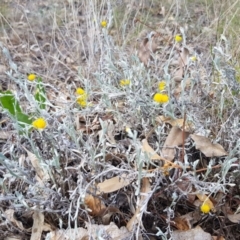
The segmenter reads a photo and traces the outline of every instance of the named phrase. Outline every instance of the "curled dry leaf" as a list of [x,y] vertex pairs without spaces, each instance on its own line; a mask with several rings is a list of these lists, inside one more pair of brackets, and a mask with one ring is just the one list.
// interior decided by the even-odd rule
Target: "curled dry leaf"
[[148,144],[147,139],[143,139],[142,142],[142,151],[147,154],[150,159],[155,160],[165,160],[165,159],[158,155],[150,145]]
[[121,176],[117,176],[110,179],[105,180],[104,182],[97,184],[97,188],[98,188],[97,194],[106,193],[110,193],[118,190],[128,185],[132,182],[132,177],[126,174],[122,174]]
[[143,62],[146,67],[150,58],[152,53],[156,52],[157,48],[156,39],[156,33],[152,33],[151,36],[145,38],[141,44],[140,45],[139,49],[138,56],[141,62]]
[[89,194],[85,197],[84,201],[88,208],[91,210],[90,215],[94,216],[98,216],[101,210],[105,208],[105,205],[104,204],[100,199]]
[[162,154],[164,158],[170,161],[171,161],[174,159],[175,155],[175,148],[183,144],[189,135],[189,133],[188,132],[184,132],[179,128],[175,126],[173,126],[165,142],[162,150]]
[[192,134],[189,136],[192,138],[196,145],[196,149],[198,149],[207,157],[220,157],[228,155],[228,154],[220,144],[214,144],[207,138],[203,136]]
[[[161,115],[161,116],[156,117],[156,121],[159,123],[168,123],[172,126],[178,127],[182,129],[183,128],[184,120],[185,119],[174,119],[170,117],[166,117]],[[188,132],[190,132],[194,129],[194,125],[193,123],[189,121],[185,121],[185,125],[184,130]]]
[[133,228],[134,228],[135,224],[139,224],[141,223],[140,212],[146,210],[141,208],[145,205],[146,206],[148,205],[144,203],[147,198],[147,194],[151,191],[151,186],[148,178],[143,178],[142,180],[142,184],[140,198],[138,205],[135,212],[133,216],[129,221],[127,224],[127,230],[128,228],[129,232],[132,232]]

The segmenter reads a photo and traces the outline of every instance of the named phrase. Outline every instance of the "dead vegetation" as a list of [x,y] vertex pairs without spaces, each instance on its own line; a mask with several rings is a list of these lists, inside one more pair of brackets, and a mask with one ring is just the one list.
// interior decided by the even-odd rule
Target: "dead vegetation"
[[[94,1],[36,1],[21,0],[17,1],[5,1],[0,11],[0,54],[0,101],[1,116],[0,123],[0,235],[2,239],[167,239],[223,239],[238,239],[240,235],[239,222],[239,145],[240,130],[239,107],[239,65],[237,56],[239,52],[236,25],[239,14],[235,7],[239,6],[240,1],[231,1],[224,6],[224,1],[186,1],[180,4],[176,1],[167,1],[160,6],[158,1],[112,1],[108,0]],[[42,130],[24,128],[16,110],[10,111],[2,101],[6,90],[10,90],[14,97],[16,109],[18,103],[27,118],[33,120],[40,117],[46,120],[48,126]],[[41,78],[43,82],[29,81],[26,76],[32,72]],[[35,94],[44,88],[44,107]],[[105,20],[107,25],[100,25]],[[153,97],[159,92],[158,98]]]

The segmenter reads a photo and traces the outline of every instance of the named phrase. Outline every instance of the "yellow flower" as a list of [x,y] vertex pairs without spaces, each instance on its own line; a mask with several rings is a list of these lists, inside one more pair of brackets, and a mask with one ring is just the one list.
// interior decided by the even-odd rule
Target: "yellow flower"
[[47,124],[46,120],[43,118],[40,118],[36,119],[36,120],[32,122],[33,127],[37,129],[42,129],[46,128]]
[[200,208],[201,212],[205,213],[205,214],[209,213],[211,209],[209,205],[210,204],[204,203],[203,203]]
[[107,21],[103,20],[101,23],[102,28],[106,28],[107,26]]
[[77,103],[82,107],[83,107],[83,108],[87,106],[87,95],[84,89],[80,88],[77,88],[76,90],[76,94],[78,95],[77,99]]
[[34,81],[36,79],[36,75],[32,73],[30,74],[28,74],[27,79],[30,81]]
[[85,108],[87,106],[87,102],[86,99],[79,98],[78,97],[77,102],[81,107]]
[[81,95],[85,94],[85,90],[81,88],[77,88],[76,90],[76,94]]
[[195,56],[193,56],[189,58],[193,61],[197,61],[197,57]]
[[158,86],[159,90],[162,91],[165,89],[166,85],[167,84],[163,81],[161,81]]
[[130,80],[126,79],[122,79],[122,81],[121,79],[119,83],[121,87],[125,86],[130,85]]
[[161,104],[164,103],[168,102],[169,100],[169,99],[168,95],[159,93],[156,93],[153,98],[154,101]]
[[182,42],[182,36],[178,34],[175,36],[175,41],[179,43]]
[[77,103],[82,107],[86,107],[87,105],[87,95],[83,89],[82,88],[78,88],[76,92],[79,96],[77,98]]

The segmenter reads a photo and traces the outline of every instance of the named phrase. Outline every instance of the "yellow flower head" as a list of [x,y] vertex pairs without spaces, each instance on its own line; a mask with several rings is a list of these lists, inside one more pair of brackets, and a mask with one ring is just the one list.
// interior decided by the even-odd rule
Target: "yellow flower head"
[[154,101],[161,104],[165,103],[169,101],[169,99],[168,95],[160,93],[156,93],[153,98]]
[[82,99],[81,97],[77,99],[77,103],[82,107],[85,108],[87,105],[87,103],[86,99]]
[[190,56],[191,61],[197,61],[197,57],[196,56],[192,56],[191,58]]
[[81,95],[85,94],[85,90],[81,88],[77,88],[76,90],[76,94]]
[[200,208],[201,212],[205,213],[205,214],[209,213],[211,209],[209,205],[210,204],[204,203],[203,203]]
[[36,120],[32,122],[33,127],[37,129],[41,129],[39,130],[46,128],[47,124],[46,120],[43,118],[40,118],[36,119]]
[[165,89],[166,85],[167,84],[163,81],[161,81],[158,86],[159,90],[162,91]]
[[123,87],[129,85],[130,85],[130,80],[126,79],[122,79],[122,81],[121,79],[119,83],[121,87]]
[[178,33],[175,37],[175,41],[179,43],[182,42],[182,36],[179,34]]
[[107,21],[103,20],[101,23],[102,28],[106,28],[107,26]]
[[83,107],[83,108],[87,106],[87,95],[84,89],[80,88],[77,88],[76,93],[78,95],[77,99],[77,103],[82,107]]
[[28,74],[27,79],[30,81],[34,81],[36,79],[36,75],[32,73],[30,74]]

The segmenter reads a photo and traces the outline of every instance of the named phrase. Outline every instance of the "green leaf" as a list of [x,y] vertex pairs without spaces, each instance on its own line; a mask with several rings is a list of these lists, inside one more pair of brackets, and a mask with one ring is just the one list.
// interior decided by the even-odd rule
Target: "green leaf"
[[27,124],[31,124],[32,122],[31,118],[27,115],[23,113],[21,108],[13,93],[12,92],[8,90],[9,91],[1,92],[0,93],[0,103],[3,109],[7,110],[11,116],[17,120],[19,122],[25,123]]
[[39,103],[41,109],[45,109],[46,107],[46,94],[45,89],[43,85],[42,80],[39,76],[37,79],[37,88],[35,96],[34,96],[36,101]]

